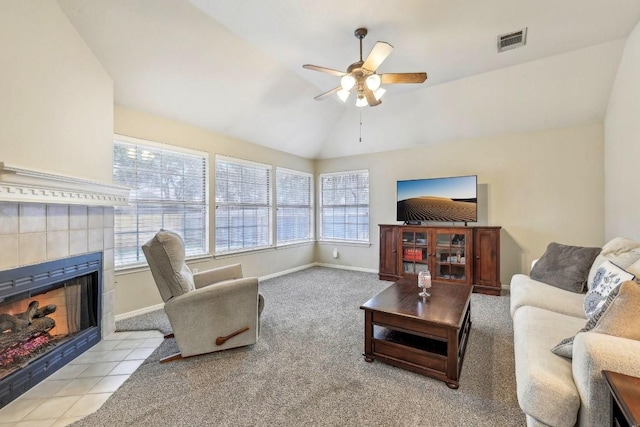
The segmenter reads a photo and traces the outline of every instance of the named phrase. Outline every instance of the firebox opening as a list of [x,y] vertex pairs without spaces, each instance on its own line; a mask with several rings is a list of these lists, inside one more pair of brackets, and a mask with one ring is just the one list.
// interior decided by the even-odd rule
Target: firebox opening
[[44,289],[14,295],[0,304],[0,379],[21,368],[25,363],[29,363],[87,328],[97,326],[97,272],[81,276],[48,286]]

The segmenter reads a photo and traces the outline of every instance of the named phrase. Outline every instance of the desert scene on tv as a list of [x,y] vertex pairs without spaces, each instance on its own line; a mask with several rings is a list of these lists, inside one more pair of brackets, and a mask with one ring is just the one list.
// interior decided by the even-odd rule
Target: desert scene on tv
[[440,221],[473,222],[477,221],[476,176],[462,177],[431,179],[407,181],[398,181],[397,220],[402,221]]

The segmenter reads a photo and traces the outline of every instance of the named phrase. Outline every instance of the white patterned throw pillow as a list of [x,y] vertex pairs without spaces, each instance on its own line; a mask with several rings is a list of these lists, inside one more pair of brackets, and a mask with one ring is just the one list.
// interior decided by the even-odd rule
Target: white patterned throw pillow
[[593,280],[593,283],[589,284],[589,290],[585,296],[584,303],[585,314],[587,318],[592,318],[602,307],[611,291],[617,288],[622,283],[626,281],[633,280],[635,276],[617,266],[610,261],[605,261],[597,270]]

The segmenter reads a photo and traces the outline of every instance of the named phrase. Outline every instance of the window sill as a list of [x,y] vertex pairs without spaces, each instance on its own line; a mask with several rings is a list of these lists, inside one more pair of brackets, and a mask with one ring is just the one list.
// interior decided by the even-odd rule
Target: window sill
[[221,259],[240,256],[247,255],[264,252],[273,250],[277,247],[273,246],[267,246],[269,247],[264,247],[253,249],[249,249],[230,252],[223,253],[219,254],[215,254],[213,257],[216,259]]
[[[116,276],[147,271],[149,270],[149,266],[145,263],[146,264],[139,264],[123,267],[116,268],[114,273]],[[207,254],[203,255],[188,257],[186,259],[187,264],[194,263],[203,262],[209,260],[213,258],[213,255]]]
[[278,244],[275,249],[286,249],[296,247],[312,245],[315,243],[315,240],[307,240],[303,241],[299,241],[284,243]]
[[348,246],[365,247],[369,247],[372,245],[371,242],[358,241],[344,240],[318,240],[318,243],[322,245],[339,245]]

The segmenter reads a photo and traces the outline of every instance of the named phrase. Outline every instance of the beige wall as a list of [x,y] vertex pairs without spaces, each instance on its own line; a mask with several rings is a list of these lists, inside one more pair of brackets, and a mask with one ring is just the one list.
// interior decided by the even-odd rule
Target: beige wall
[[41,1],[2,0],[0,7],[0,160],[13,165],[101,181],[112,182],[113,83],[110,78],[54,1]]
[[[54,1],[3,0],[0,4],[0,161],[11,165],[111,183],[112,167],[113,103],[113,86],[110,78]],[[113,208],[0,202],[0,268],[12,268],[94,251],[103,251],[103,336],[115,331],[113,273]]]
[[640,200],[636,190],[638,163],[640,156],[640,78],[640,22],[628,38],[625,47],[612,92],[605,121],[605,233],[607,240],[620,235],[640,241]]
[[[502,225],[501,248],[501,281],[506,286],[514,273],[526,272],[532,259],[540,256],[550,241],[578,245],[603,245],[603,125],[596,124],[572,128],[461,141],[381,153],[317,161],[317,173],[359,169],[370,169],[370,247],[361,247],[319,243],[315,261],[372,269],[377,271],[379,257],[378,224],[395,223],[396,180],[474,174],[478,175],[479,197],[479,225]],[[331,257],[332,248],[338,248],[340,255],[337,261]]]
[[[208,152],[210,165],[210,201],[214,201],[214,161],[217,154],[313,173],[313,161],[236,139],[181,122],[164,118],[118,106],[115,109],[115,133],[132,137]],[[265,250],[245,255],[230,256],[189,263],[192,268],[205,269],[241,262],[245,276],[256,276],[261,277],[312,263],[314,255],[313,244]],[[161,303],[162,301],[149,271],[145,269],[137,272],[121,272],[116,275],[116,313],[120,314]],[[210,245],[213,252],[214,232],[214,212],[210,211]]]

